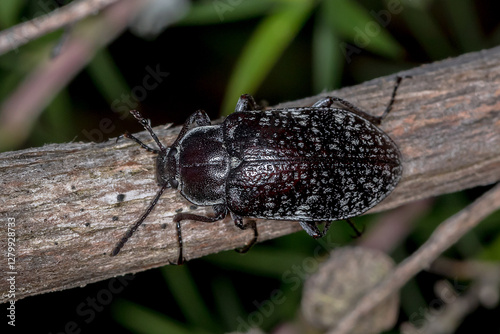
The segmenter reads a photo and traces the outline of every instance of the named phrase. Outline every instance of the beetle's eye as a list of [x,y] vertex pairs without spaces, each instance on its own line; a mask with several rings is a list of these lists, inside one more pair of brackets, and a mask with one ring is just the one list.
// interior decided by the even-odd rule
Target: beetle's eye
[[169,179],[169,182],[171,186],[171,187],[176,189],[178,186],[179,182],[175,179],[171,179],[170,181]]

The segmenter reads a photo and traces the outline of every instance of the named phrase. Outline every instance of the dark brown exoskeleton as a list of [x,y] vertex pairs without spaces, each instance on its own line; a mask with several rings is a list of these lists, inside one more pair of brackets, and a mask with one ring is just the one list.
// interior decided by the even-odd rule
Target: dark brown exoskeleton
[[[383,200],[397,186],[402,174],[401,154],[398,148],[388,135],[376,126],[391,110],[401,78],[398,77],[391,99],[383,115],[379,117],[370,115],[345,100],[334,97],[325,97],[310,107],[301,107],[260,110],[251,95],[242,95],[238,101],[235,111],[220,124],[212,125],[205,111],[197,111],[188,118],[174,143],[167,148],[160,142],[147,121],[136,111],[130,111],[150,134],[158,146],[158,149],[149,147],[130,134],[124,136],[135,141],[148,151],[158,154],[156,165],[156,178],[160,189],[145,212],[116,245],[111,255],[116,255],[151,211],[166,188],[176,188],[191,203],[202,206],[212,206],[215,216],[203,216],[187,213],[177,213],[172,220],[177,224],[179,248],[178,264],[184,261],[180,221],[187,220],[213,222],[223,219],[229,212],[236,225],[242,229],[253,228],[255,238],[242,250],[247,250],[257,239],[258,235],[255,221],[244,222],[243,217],[299,221],[303,229],[314,238],[319,238],[326,233],[332,221],[348,219],[362,214]],[[317,227],[321,223],[326,223],[322,231]],[[333,108],[332,104],[339,104],[342,108]]]

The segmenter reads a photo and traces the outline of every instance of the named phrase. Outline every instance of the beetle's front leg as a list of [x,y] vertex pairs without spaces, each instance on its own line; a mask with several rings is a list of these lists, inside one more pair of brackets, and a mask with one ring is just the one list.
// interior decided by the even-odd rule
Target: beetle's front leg
[[243,218],[231,212],[231,216],[236,226],[243,230],[250,228],[254,231],[254,236],[253,238],[248,244],[241,248],[237,248],[236,251],[240,253],[245,253],[257,242],[258,236],[258,231],[256,226],[256,222],[252,220],[245,223],[243,222]]
[[179,142],[181,141],[188,131],[192,129],[197,127],[211,125],[211,121],[209,117],[204,110],[197,110],[197,111],[190,115],[186,121],[185,122],[177,138],[173,144],[172,143],[172,147],[176,147]]
[[263,108],[257,104],[252,96],[248,94],[244,94],[242,95],[241,95],[237,103],[235,108],[235,112],[242,112],[256,110],[260,110]]
[[227,214],[227,210],[226,206],[222,204],[223,205],[214,205],[213,207],[214,213],[213,217],[199,215],[187,213],[179,213],[174,216],[173,220],[176,224],[178,238],[179,252],[179,256],[176,264],[180,265],[185,262],[185,258],[183,256],[183,242],[182,237],[181,226],[180,222],[183,220],[191,220],[210,223],[223,219]]

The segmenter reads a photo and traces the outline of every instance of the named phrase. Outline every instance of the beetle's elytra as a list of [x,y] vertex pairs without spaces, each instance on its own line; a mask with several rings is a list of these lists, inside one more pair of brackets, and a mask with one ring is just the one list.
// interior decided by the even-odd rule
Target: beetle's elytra
[[[360,215],[382,201],[396,186],[402,175],[401,155],[398,148],[388,135],[376,126],[391,109],[401,78],[398,77],[391,99],[382,117],[373,117],[341,98],[325,97],[310,107],[301,107],[260,110],[251,96],[243,94],[238,101],[235,112],[227,117],[221,124],[212,125],[206,113],[200,110],[191,115],[185,123],[178,137],[170,147],[166,147],[160,142],[147,121],[136,111],[130,111],[153,137],[159,149],[149,147],[130,134],[123,135],[133,140],[149,151],[159,154],[156,161],[156,178],[160,189],[144,214],[117,244],[111,255],[116,255],[151,211],[166,188],[176,188],[191,203],[202,206],[212,206],[215,214],[211,217],[184,213],[177,214],[173,220],[177,223],[178,237],[180,249],[178,263],[184,261],[180,225],[181,220],[212,222],[223,219],[229,211],[236,225],[242,229],[253,228],[255,237],[246,249],[257,240],[255,221],[243,222],[244,217],[299,221],[303,229],[310,235],[317,238],[325,234],[331,222]],[[322,232],[316,225],[320,223],[326,223]],[[340,104],[340,108],[333,108],[332,104]]]

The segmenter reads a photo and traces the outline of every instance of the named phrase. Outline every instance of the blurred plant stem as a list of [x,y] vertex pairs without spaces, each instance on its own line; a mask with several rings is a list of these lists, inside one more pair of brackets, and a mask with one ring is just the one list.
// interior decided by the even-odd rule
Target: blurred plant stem
[[75,26],[73,34],[64,45],[60,55],[54,59],[47,59],[39,64],[24,80],[5,101],[0,107],[0,151],[13,149],[27,138],[31,129],[41,113],[50,102],[73,78],[81,69],[87,65],[97,51],[121,34],[128,24],[145,3],[144,1],[136,1],[126,0],[108,8],[99,16]]

